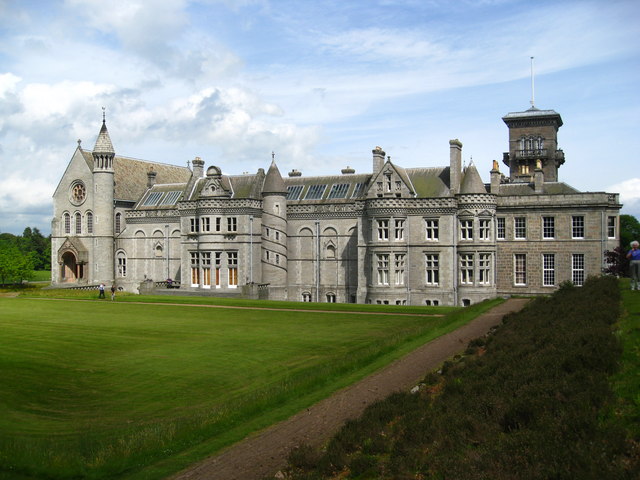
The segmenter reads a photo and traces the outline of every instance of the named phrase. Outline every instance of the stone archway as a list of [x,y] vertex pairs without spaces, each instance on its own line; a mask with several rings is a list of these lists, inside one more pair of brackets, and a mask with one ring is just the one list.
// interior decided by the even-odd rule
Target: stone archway
[[76,237],[68,237],[58,251],[58,262],[60,269],[57,280],[61,283],[82,283],[87,281],[87,277],[88,253],[81,241]]
[[75,283],[79,279],[83,278],[83,265],[78,262],[74,253],[69,250],[62,255],[61,260],[61,270],[60,274],[61,282],[66,283]]

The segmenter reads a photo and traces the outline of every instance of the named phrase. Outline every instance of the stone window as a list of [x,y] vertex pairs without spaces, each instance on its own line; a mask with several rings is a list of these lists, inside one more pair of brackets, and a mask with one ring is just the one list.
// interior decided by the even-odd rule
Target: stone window
[[238,283],[238,252],[227,252],[228,266],[228,283],[229,287],[237,287]]
[[202,270],[202,286],[205,288],[211,288],[211,252],[200,252],[200,263]]
[[491,253],[479,253],[478,256],[478,283],[482,285],[491,285],[491,264],[492,258]]
[[473,285],[474,279],[474,254],[460,254],[460,283],[463,285]]
[[404,238],[404,228],[405,220],[403,219],[396,219],[394,223],[395,223],[394,234],[394,239],[397,241],[402,241]]
[[191,279],[191,286],[196,287],[200,285],[200,256],[198,252],[190,252],[190,257]]
[[210,218],[208,217],[203,217],[199,220],[201,220],[201,231],[204,232],[209,232],[210,230]]
[[326,298],[328,303],[336,303],[336,297],[335,293],[331,292],[330,292],[326,294]]
[[405,281],[405,254],[394,254],[394,269],[395,285],[404,285]]
[[126,277],[127,275],[127,260],[126,256],[124,252],[120,251],[121,252],[118,252],[116,256],[117,268],[117,273],[119,277]]
[[460,240],[473,240],[473,219],[460,219]]
[[377,224],[378,240],[383,241],[388,241],[389,239],[389,220],[387,219],[379,219],[381,220],[377,220]]
[[70,214],[67,212],[63,214],[64,232],[66,234],[70,234],[71,232],[71,218]]
[[425,282],[427,285],[436,286],[439,284],[439,254],[425,254],[425,263],[426,277]]
[[88,234],[92,234],[93,232],[93,216],[92,212],[88,212],[86,215],[87,228],[87,232]]
[[490,223],[491,225],[490,219],[481,218],[480,220],[479,218],[479,239],[487,241],[490,240]]
[[82,217],[80,213],[76,213],[74,216],[75,224],[75,234],[79,236],[82,232],[82,220],[81,222]]
[[426,235],[425,237],[427,241],[439,241],[439,219],[425,219],[425,231]]
[[122,215],[121,213],[117,213],[115,216],[115,233],[117,234],[121,233],[122,229]]
[[227,220],[227,231],[230,232],[236,232],[237,230],[237,218],[235,217],[228,217]]
[[389,254],[376,254],[377,262],[377,283],[380,285],[389,285]]

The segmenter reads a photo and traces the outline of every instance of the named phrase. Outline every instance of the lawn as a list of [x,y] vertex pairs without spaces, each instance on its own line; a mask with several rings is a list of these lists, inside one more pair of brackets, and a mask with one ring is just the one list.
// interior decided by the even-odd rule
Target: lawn
[[[496,302],[455,310],[444,316],[411,316],[333,312],[329,313],[218,308],[199,306],[131,303],[122,300],[141,300],[145,297],[121,297],[119,302],[17,297],[0,299],[0,478],[161,478],[255,431],[287,417],[374,370],[436,336],[456,328]],[[268,301],[268,307],[291,306]],[[404,312],[396,307],[387,307],[386,312]],[[441,311],[424,307],[423,314]],[[324,303],[308,306],[322,309]]]

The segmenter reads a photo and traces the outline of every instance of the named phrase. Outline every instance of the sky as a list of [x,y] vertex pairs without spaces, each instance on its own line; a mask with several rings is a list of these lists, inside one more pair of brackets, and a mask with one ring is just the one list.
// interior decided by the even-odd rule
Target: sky
[[640,3],[636,0],[456,0],[60,0],[0,0],[0,232],[19,234],[29,225],[49,235],[52,215],[52,195],[80,139],[84,149],[93,149],[105,109],[107,126],[117,155],[182,166],[197,156],[228,174],[252,173],[269,166],[273,153],[282,175],[294,168],[306,175],[332,175],[349,165],[359,173],[372,172],[371,150],[380,145],[395,164],[405,167],[448,166],[450,138],[462,141],[464,162],[473,162],[487,183],[493,159],[500,160],[508,147],[508,132],[502,116],[530,108],[532,97],[537,108],[558,111],[564,122],[558,135],[567,162],[559,169],[559,179],[580,190],[620,193],[624,213],[640,217]]

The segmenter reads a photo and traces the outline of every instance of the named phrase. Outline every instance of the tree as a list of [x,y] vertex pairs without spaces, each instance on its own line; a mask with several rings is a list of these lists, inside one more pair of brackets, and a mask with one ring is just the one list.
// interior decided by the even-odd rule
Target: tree
[[620,215],[620,244],[623,250],[627,251],[630,249],[630,245],[631,241],[636,240],[640,241],[640,223],[633,215]]
[[33,277],[34,263],[35,254],[31,252],[27,254],[23,254],[18,247],[7,242],[0,243],[0,282],[4,284],[7,283],[20,283]]

